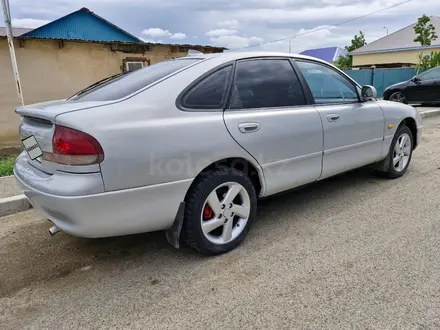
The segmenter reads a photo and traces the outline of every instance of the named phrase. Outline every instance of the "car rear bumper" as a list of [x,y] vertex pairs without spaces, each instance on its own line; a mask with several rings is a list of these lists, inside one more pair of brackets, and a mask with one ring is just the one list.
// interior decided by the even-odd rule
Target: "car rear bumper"
[[[24,193],[28,198],[33,206],[63,231],[76,236],[93,238],[126,235],[167,229],[171,227],[178,210],[180,204],[183,200],[192,180],[187,180],[144,187],[107,192],[80,194],[81,190],[76,181],[83,180],[84,174],[61,174],[48,175],[38,170],[29,168],[26,155],[21,155],[17,160],[14,170],[14,174]],[[67,191],[71,193],[69,186],[75,186],[77,195],[67,195],[59,193],[61,189],[59,184],[64,185]],[[88,191],[90,187],[83,182],[84,191]],[[93,181],[96,178],[88,176],[89,180]]]

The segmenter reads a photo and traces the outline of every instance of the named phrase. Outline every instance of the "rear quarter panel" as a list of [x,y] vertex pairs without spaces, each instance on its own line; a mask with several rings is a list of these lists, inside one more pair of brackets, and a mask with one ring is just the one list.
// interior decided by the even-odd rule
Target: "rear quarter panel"
[[106,192],[109,191],[146,186],[195,178],[202,169],[216,161],[231,157],[239,157],[247,159],[260,170],[256,161],[234,141],[226,129],[223,119],[222,111],[210,112],[187,112],[176,109],[175,100],[188,84],[208,70],[222,63],[216,59],[212,59],[197,65],[174,76],[126,100],[103,107],[62,114],[56,118],[56,123],[81,130],[95,137],[102,145],[104,152],[104,161],[100,164]]

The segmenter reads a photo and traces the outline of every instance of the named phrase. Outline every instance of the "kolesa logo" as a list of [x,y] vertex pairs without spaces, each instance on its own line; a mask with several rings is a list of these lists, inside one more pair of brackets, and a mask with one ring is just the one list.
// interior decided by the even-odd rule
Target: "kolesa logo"
[[38,148],[38,144],[34,144],[26,149],[28,150],[26,151],[31,151],[35,149],[36,148]]
[[31,160],[33,160],[41,156],[43,153],[37,141],[34,136],[30,136],[22,141],[24,148],[27,152]]

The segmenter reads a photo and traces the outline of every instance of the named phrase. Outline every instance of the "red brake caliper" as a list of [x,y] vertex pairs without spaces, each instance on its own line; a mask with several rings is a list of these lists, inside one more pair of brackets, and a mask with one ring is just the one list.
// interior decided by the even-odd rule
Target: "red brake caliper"
[[214,214],[213,215],[213,210],[211,208],[208,204],[206,204],[203,210],[203,220],[208,220],[212,219]]

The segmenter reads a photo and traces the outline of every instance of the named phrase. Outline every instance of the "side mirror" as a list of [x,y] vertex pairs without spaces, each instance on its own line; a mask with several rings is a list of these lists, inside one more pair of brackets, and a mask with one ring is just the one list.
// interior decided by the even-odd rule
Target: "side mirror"
[[417,84],[420,83],[421,79],[416,76],[415,76],[410,80]]
[[370,85],[366,85],[362,87],[361,93],[361,97],[363,101],[367,101],[376,99],[377,97],[377,93],[376,88]]

